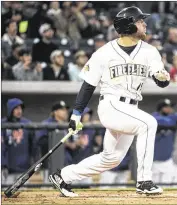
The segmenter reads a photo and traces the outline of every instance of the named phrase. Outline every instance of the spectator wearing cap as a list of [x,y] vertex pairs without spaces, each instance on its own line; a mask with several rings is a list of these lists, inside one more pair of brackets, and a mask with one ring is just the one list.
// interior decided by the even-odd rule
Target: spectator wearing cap
[[[19,176],[22,173],[28,169],[37,158],[38,157],[36,144],[36,140],[35,136],[32,131],[24,129],[18,128],[20,129],[5,129],[1,130],[1,157],[2,183],[5,184],[12,184]],[[17,122],[26,124],[31,122],[30,120],[23,117],[24,106],[24,102],[20,99],[16,98],[13,98],[8,100],[7,105],[7,116],[1,120],[2,124],[5,123],[15,123]]]
[[177,55],[174,55],[173,58],[173,65],[170,70],[170,77],[172,82],[177,82]]
[[43,62],[48,63],[50,63],[50,56],[53,51],[57,49],[57,46],[52,42],[51,42],[53,38],[54,34],[54,33],[53,29],[52,29],[50,24],[45,23],[40,26],[39,31],[40,34],[42,39],[37,43],[34,43],[32,49],[32,57],[33,61]]
[[[39,30],[40,26],[46,23],[50,25],[53,29],[53,23],[52,21],[47,15],[48,6],[47,5],[48,3],[46,1],[42,2],[38,1],[34,2],[27,1],[22,4],[25,4],[26,13],[29,17],[29,21],[27,37],[30,38],[39,38],[41,37],[41,33],[40,35]],[[30,9],[31,11],[28,10]]]
[[64,56],[62,52],[63,51],[57,50],[55,50],[51,53],[50,58],[51,62],[51,66],[49,66],[43,69],[43,80],[60,80],[65,81],[69,80],[69,76],[67,72],[67,70],[64,66]]
[[72,81],[78,82],[82,82],[83,81],[79,76],[79,74],[81,70],[84,66],[88,60],[88,57],[85,51],[81,50],[80,50],[74,55],[75,63],[76,64],[70,63],[68,66],[68,73],[71,80]]
[[164,49],[167,54],[167,61],[172,64],[173,60],[173,56],[177,51],[177,28],[173,27],[171,27],[170,29],[169,27],[168,34],[168,40],[164,45]]
[[15,80],[24,81],[38,81],[42,80],[42,68],[40,63],[32,63],[32,59],[31,54],[27,49],[21,49],[19,52],[19,60],[20,60],[17,64],[12,67],[12,70]]
[[154,151],[154,161],[152,170],[153,174],[153,181],[156,183],[173,183],[174,170],[174,166],[172,158],[172,154],[173,150],[176,129],[177,119],[176,115],[174,112],[174,108],[175,104],[170,100],[168,99],[164,99],[159,102],[157,106],[157,111],[153,113],[153,115],[156,119],[158,123],[158,127],[156,135]]
[[[59,101],[52,106],[51,110],[50,117],[43,121],[42,123],[47,124],[55,123],[59,123],[59,124],[67,122],[68,116],[68,110],[69,108],[64,101]],[[41,154],[42,156],[48,152],[48,136],[49,138],[48,130],[46,129],[41,130],[37,131],[36,137],[37,139],[37,144],[39,145]],[[46,168],[47,169],[48,167],[48,163],[46,160],[44,163],[43,169],[44,167],[44,181],[47,182],[48,180],[47,174],[48,175]]]
[[2,41],[6,42],[11,46],[15,44],[23,44],[24,42],[24,40],[20,37],[17,35],[17,23],[15,21],[11,20],[9,21],[8,22],[6,28],[6,33],[3,35],[2,40]]

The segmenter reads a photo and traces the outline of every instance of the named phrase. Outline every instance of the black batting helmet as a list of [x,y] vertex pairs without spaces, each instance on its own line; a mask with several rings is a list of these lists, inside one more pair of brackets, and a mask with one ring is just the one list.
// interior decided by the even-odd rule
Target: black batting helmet
[[132,34],[137,32],[137,28],[135,24],[135,22],[139,20],[140,19],[144,19],[151,15],[149,14],[143,13],[138,7],[132,6],[133,7],[129,7],[125,8],[119,12],[116,16],[114,20],[114,26],[118,34]]

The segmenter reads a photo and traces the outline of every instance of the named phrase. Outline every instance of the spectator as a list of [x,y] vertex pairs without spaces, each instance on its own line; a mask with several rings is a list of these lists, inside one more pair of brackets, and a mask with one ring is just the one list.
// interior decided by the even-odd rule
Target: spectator
[[158,7],[157,2],[156,2],[152,4],[151,11],[152,14],[151,15],[146,21],[147,25],[147,30],[151,30],[152,34],[156,34],[157,33],[161,30],[162,22],[162,18],[159,12],[158,11]]
[[40,63],[32,63],[32,59],[31,55],[29,51],[25,49],[22,49],[19,53],[19,60],[20,60],[17,64],[12,67],[12,71],[15,78],[15,80],[24,81],[31,81],[38,80],[38,81],[42,80],[42,67]]
[[87,38],[89,38],[94,37],[94,36],[99,34],[100,32],[101,34],[101,25],[97,17],[95,8],[94,8],[92,3],[88,3],[87,6],[86,5],[84,9],[83,7],[83,12],[88,22],[87,25],[88,23],[87,27],[85,27],[82,31],[82,37]]
[[111,19],[109,15],[105,13],[101,12],[99,15],[98,19],[99,19],[100,24],[101,28],[101,32],[106,36],[108,31],[108,29],[110,26],[111,25],[112,25]]
[[171,63],[172,65],[173,60],[173,58],[172,60],[174,54],[175,54],[176,51],[177,53],[177,28],[171,27],[170,29],[169,27],[168,34],[168,40],[164,45],[164,49],[167,54],[167,59],[168,63]]
[[[60,101],[60,102],[54,104],[51,109],[51,113],[49,118],[43,121],[44,124],[57,123],[61,124],[62,123],[67,122],[68,116],[68,108],[69,108],[64,101]],[[44,129],[45,130],[39,130],[37,133],[37,143],[40,147],[41,152],[42,156],[47,153],[49,148],[48,147],[48,139],[49,133],[48,135],[48,130]],[[44,170],[44,182],[48,182],[48,171],[46,170],[48,167],[48,161],[45,161],[43,166]]]
[[152,168],[153,174],[153,181],[156,183],[172,183],[173,181],[173,172],[174,166],[172,158],[173,147],[174,143],[175,135],[175,129],[177,122],[177,118],[175,117],[174,116],[174,112],[173,108],[175,104],[168,99],[163,99],[165,100],[160,101],[158,105],[157,106],[157,112],[154,112],[153,115],[156,119],[158,123],[158,127],[155,142],[154,153],[154,157],[153,170]]
[[47,15],[51,16],[55,16],[59,15],[61,11],[60,7],[60,3],[57,1],[54,1],[50,2],[50,8],[47,12]]
[[88,60],[88,57],[85,52],[86,51],[80,50],[74,55],[75,63],[76,64],[71,63],[67,66],[69,67],[68,72],[69,76],[72,82],[73,81],[77,82],[81,82],[83,81],[79,76],[79,74],[81,70],[84,66]]
[[19,59],[19,55],[18,54],[21,48],[21,45],[19,44],[15,44],[13,45],[12,46],[12,52],[11,56],[9,56],[3,64],[3,68],[4,68],[2,75],[2,79],[5,80],[14,80],[14,76],[12,72],[12,66],[13,66],[18,63]]
[[7,65],[11,67],[18,63],[19,59],[19,52],[21,48],[21,45],[19,44],[15,44],[13,45],[12,46],[12,55],[7,58],[6,61],[6,63],[9,64]]
[[164,63],[165,70],[166,69],[169,73],[172,66],[171,64],[167,62],[167,56],[164,50],[163,49],[160,51],[159,52],[162,58],[162,62]]
[[173,58],[173,67],[171,67],[170,72],[171,81],[176,82],[177,82],[177,55],[174,55]]
[[[91,128],[83,128],[81,135],[77,136],[73,138],[68,142],[66,144],[66,163],[64,164],[68,165],[74,162],[75,164],[76,160],[78,162],[85,158],[87,154],[89,157],[92,152],[92,145],[95,134],[95,130]],[[83,123],[87,123],[91,122],[93,112],[90,108],[86,107],[82,115],[81,122]],[[83,153],[78,154],[78,149],[80,149],[80,147]],[[84,150],[82,150],[82,142],[83,144]],[[81,139],[79,138],[80,136],[81,138]],[[72,114],[71,112],[70,114]]]
[[[33,3],[34,4],[33,8],[35,8],[36,6],[37,10],[36,12],[29,20],[28,32],[27,37],[30,38],[39,38],[41,35],[39,31],[40,26],[47,23],[48,24],[53,28],[53,23],[51,19],[47,16],[47,10],[48,8],[46,0],[45,2],[38,2],[40,1]],[[30,7],[28,6],[27,6],[28,8]]]
[[152,35],[151,39],[149,40],[149,44],[150,44],[155,47],[158,51],[161,51],[163,47],[162,48],[162,43],[160,37],[157,35]]
[[7,20],[11,19],[12,15],[11,2],[7,1],[2,1],[1,8],[1,35],[4,35],[6,29],[6,25],[5,25]]
[[44,67],[43,74],[43,80],[69,80],[69,76],[65,67],[64,66],[64,56],[62,52],[63,51],[57,50],[56,50],[52,52],[50,56],[51,62],[52,62],[51,66],[49,66],[45,68]]
[[8,42],[1,41],[1,58],[3,61],[3,62],[11,55],[12,51],[11,47],[8,43]]
[[61,12],[57,15],[49,15],[49,16],[53,21],[56,29],[56,33],[57,37],[63,38],[68,36],[69,37],[73,40],[74,44],[75,42],[77,47],[79,42],[79,41],[81,38],[81,30],[85,29],[87,27],[87,23],[86,19],[82,13],[81,11],[82,9],[82,2],[79,2],[78,4],[75,2],[68,2],[66,5],[66,1],[64,5],[63,3],[63,8]]
[[100,134],[96,134],[95,138],[94,136],[93,145],[93,153],[95,154],[99,154],[103,149],[103,136]]
[[53,51],[57,49],[57,46],[53,43],[50,41],[53,39],[54,33],[53,29],[51,28],[50,24],[44,23],[46,24],[42,24],[39,29],[39,32],[42,38],[38,43],[34,43],[32,49],[32,57],[33,61],[43,62],[48,63],[50,63],[50,56]]
[[2,41],[6,42],[11,46],[15,44],[23,44],[24,42],[24,40],[18,36],[17,35],[17,24],[16,22],[11,20],[11,22],[10,20],[7,24],[6,31],[7,33],[4,34],[2,38]]
[[[2,147],[1,151],[2,161],[1,165],[2,175],[2,183],[7,184],[12,184],[18,178],[20,174],[27,170],[31,165],[31,161],[33,164],[35,162],[38,155],[37,154],[36,140],[33,133],[31,131],[24,129],[3,129],[1,133],[2,134],[1,145]],[[23,117],[24,103],[20,99],[14,98],[13,99],[9,99],[7,103],[7,117],[3,118],[2,120],[2,124],[8,122],[13,123],[17,122],[22,123],[28,124],[31,121]],[[33,159],[33,163],[31,160]],[[9,173],[9,175],[6,174]]]
[[106,40],[104,35],[102,34],[95,36],[94,40],[95,42],[95,51],[102,47],[102,46],[106,44]]
[[110,41],[115,39],[118,38],[118,35],[113,25],[112,24],[108,27],[107,34],[107,40]]
[[[173,182],[176,183],[177,183],[177,131],[176,133],[174,145],[174,148],[172,156],[173,157],[174,167],[174,173]],[[176,120],[177,118],[177,112],[175,116],[176,116]]]

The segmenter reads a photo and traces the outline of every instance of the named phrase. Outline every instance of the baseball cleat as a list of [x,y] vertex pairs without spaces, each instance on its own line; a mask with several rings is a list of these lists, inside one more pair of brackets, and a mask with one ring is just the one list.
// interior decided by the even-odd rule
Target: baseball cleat
[[58,171],[50,175],[49,176],[49,180],[54,186],[56,188],[60,191],[63,196],[68,197],[76,197],[79,195],[75,193],[74,193],[69,186],[69,184],[66,184],[62,178],[61,175],[61,170],[58,170]]
[[136,192],[139,194],[153,195],[157,195],[162,194],[163,190],[163,189],[154,184],[152,181],[139,181],[138,183],[137,181],[136,188]]

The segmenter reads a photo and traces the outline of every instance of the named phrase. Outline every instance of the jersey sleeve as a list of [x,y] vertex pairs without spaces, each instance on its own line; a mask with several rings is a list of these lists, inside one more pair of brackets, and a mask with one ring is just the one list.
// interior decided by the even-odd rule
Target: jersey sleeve
[[155,47],[151,49],[150,52],[150,56],[148,60],[149,60],[150,72],[150,76],[152,77],[155,73],[164,69],[164,65],[161,59],[161,57],[157,49]]
[[101,59],[101,58],[98,51],[94,53],[93,53],[91,57],[87,63],[85,65],[81,71],[79,75],[81,78],[89,84],[91,84],[91,85],[96,87],[100,81],[103,71],[104,67],[103,63],[103,59]]

